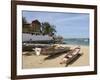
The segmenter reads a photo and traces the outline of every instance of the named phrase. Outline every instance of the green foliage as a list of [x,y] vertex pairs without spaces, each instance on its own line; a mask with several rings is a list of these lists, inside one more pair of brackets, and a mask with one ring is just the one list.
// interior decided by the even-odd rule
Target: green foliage
[[42,32],[44,35],[47,34],[51,36],[53,36],[55,34],[56,30],[55,31],[55,26],[50,24],[49,22],[45,22],[43,23],[42,24]]

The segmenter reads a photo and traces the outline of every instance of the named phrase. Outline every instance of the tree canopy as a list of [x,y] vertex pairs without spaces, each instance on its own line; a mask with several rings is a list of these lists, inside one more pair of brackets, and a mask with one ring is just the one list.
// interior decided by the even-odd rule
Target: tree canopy
[[56,29],[54,28],[57,28],[53,25],[52,25],[48,22],[43,22],[42,25],[42,32],[44,35],[47,34],[51,36],[55,34],[56,33]]

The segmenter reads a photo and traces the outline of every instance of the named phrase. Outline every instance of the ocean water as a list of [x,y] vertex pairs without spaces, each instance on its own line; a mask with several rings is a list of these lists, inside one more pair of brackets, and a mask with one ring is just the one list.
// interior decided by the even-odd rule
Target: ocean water
[[63,42],[66,44],[77,45],[84,45],[89,46],[89,38],[67,38],[66,40],[65,38]]

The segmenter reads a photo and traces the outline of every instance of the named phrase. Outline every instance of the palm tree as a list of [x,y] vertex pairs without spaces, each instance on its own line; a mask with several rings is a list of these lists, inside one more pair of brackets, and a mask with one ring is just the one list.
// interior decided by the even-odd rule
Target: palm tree
[[42,23],[41,27],[42,25],[42,32],[45,36],[46,34],[52,36],[56,33],[55,26],[53,25],[51,25],[47,22],[43,22],[45,23]]
[[[22,23],[23,25],[26,24],[28,23],[25,17],[22,17]],[[24,27],[25,26],[23,26],[23,27]]]

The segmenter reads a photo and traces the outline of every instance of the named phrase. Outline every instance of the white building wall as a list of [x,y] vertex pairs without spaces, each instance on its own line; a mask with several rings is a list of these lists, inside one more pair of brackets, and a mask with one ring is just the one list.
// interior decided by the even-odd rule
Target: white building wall
[[38,41],[41,40],[39,41],[48,40],[52,40],[52,37],[51,37],[47,35],[34,35],[26,33],[23,33],[22,36],[22,41],[30,41],[30,40],[34,41]]

